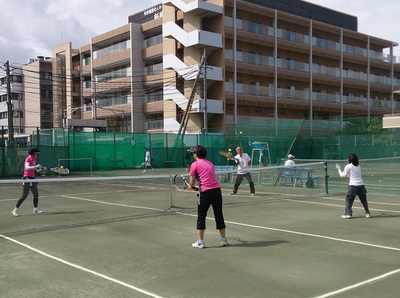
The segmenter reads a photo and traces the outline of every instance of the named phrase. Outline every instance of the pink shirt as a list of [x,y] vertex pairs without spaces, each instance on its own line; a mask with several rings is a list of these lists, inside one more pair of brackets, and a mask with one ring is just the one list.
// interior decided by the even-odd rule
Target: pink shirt
[[215,168],[213,164],[214,163],[212,163],[206,159],[198,159],[197,161],[193,162],[190,168],[190,176],[194,176],[199,181],[200,189],[203,193],[204,192],[211,189],[219,188],[220,186],[215,173]]
[[29,170],[25,168],[26,163],[28,163],[30,167],[31,166],[35,166],[36,159],[31,155],[30,155],[25,159],[24,166],[24,170],[23,177],[29,177],[34,178],[35,176],[35,169]]

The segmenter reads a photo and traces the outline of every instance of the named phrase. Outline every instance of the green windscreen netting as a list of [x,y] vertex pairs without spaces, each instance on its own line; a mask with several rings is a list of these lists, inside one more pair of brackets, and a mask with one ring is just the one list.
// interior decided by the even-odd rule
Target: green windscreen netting
[[319,121],[286,120],[277,122],[240,124],[236,128],[236,134],[232,129],[223,131],[211,130],[206,134],[186,134],[182,137],[172,133],[128,133],[68,131],[61,129],[46,129],[38,130],[33,133],[29,142],[14,147],[6,146],[2,136],[0,163],[0,172],[2,177],[17,177],[22,175],[22,167],[30,146],[38,146],[42,153],[39,158],[40,163],[52,167],[61,165],[69,168],[75,172],[100,171],[137,168],[141,168],[144,161],[145,148],[149,148],[151,155],[151,164],[157,168],[186,168],[185,156],[187,149],[198,144],[205,146],[209,152],[207,158],[217,165],[227,165],[227,160],[218,152],[231,150],[235,155],[235,149],[238,145],[253,158],[253,165],[280,165],[285,158],[289,151],[299,159],[326,160],[344,160],[349,152],[356,152],[361,159],[368,159],[394,157],[400,156],[400,129],[382,129],[381,121],[372,120],[368,122],[364,119],[354,119],[347,122],[342,130],[338,121],[323,120]]

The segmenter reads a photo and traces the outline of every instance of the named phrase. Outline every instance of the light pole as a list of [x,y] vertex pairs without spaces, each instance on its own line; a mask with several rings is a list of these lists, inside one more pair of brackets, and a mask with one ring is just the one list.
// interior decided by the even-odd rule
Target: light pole
[[10,147],[15,145],[14,144],[14,133],[13,112],[12,96],[11,91],[11,78],[10,71],[9,62],[8,60],[5,64],[6,70],[6,81],[7,87],[6,85],[7,91],[7,104],[8,130],[8,143]]
[[[126,121],[125,117],[124,112],[123,110],[119,110],[106,107],[101,107],[97,106],[96,108],[98,109],[102,109],[110,111],[115,115],[121,118],[123,123],[123,131],[121,132],[126,132]],[[119,114],[120,113],[122,114]]]

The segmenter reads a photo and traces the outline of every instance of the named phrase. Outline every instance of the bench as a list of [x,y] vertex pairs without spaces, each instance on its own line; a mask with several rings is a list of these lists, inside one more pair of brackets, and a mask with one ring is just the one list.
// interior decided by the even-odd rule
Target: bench
[[314,175],[313,174],[314,169],[310,168],[292,167],[286,167],[288,168],[284,168],[280,169],[280,173],[278,173],[279,177],[278,178],[278,185],[279,187],[282,183],[286,185],[293,184],[294,188],[299,181],[302,187],[306,187],[306,182],[311,178],[313,182],[315,182],[319,187],[319,177]]
[[[225,182],[229,181],[233,184],[233,180],[236,175],[235,168],[235,166],[216,165],[214,167],[217,175],[219,179],[219,182]],[[218,173],[219,172],[221,173]]]

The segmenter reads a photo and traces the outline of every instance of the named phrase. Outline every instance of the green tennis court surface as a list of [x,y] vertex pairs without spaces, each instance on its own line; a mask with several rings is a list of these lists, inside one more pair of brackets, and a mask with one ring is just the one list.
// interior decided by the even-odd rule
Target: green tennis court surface
[[[100,174],[107,177],[92,179],[83,177],[51,178],[57,182],[39,182],[40,201],[38,206],[45,212],[39,215],[32,214],[32,195],[21,205],[19,218],[10,214],[22,191],[21,182],[0,184],[0,259],[0,297],[378,297],[396,297],[398,293],[398,282],[400,275],[400,241],[398,235],[400,208],[397,195],[379,193],[379,187],[366,185],[369,192],[368,199],[373,218],[365,219],[361,203],[356,199],[353,219],[344,220],[340,217],[344,210],[344,201],[348,181],[344,179],[335,181],[335,172],[328,171],[332,185],[327,195],[323,167],[314,166],[320,184],[312,188],[288,185],[272,187],[276,175],[259,170],[252,173],[256,183],[256,196],[252,197],[245,179],[236,195],[229,195],[233,187],[232,181],[221,172],[221,182],[224,198],[224,213],[227,226],[228,247],[220,247],[219,235],[215,228],[212,212],[210,208],[205,240],[206,248],[202,250],[190,247],[196,239],[196,193],[192,191],[176,191],[171,184],[171,175],[186,172],[181,169],[157,170],[151,174],[137,170]],[[398,193],[400,183],[393,183],[391,188]]]

